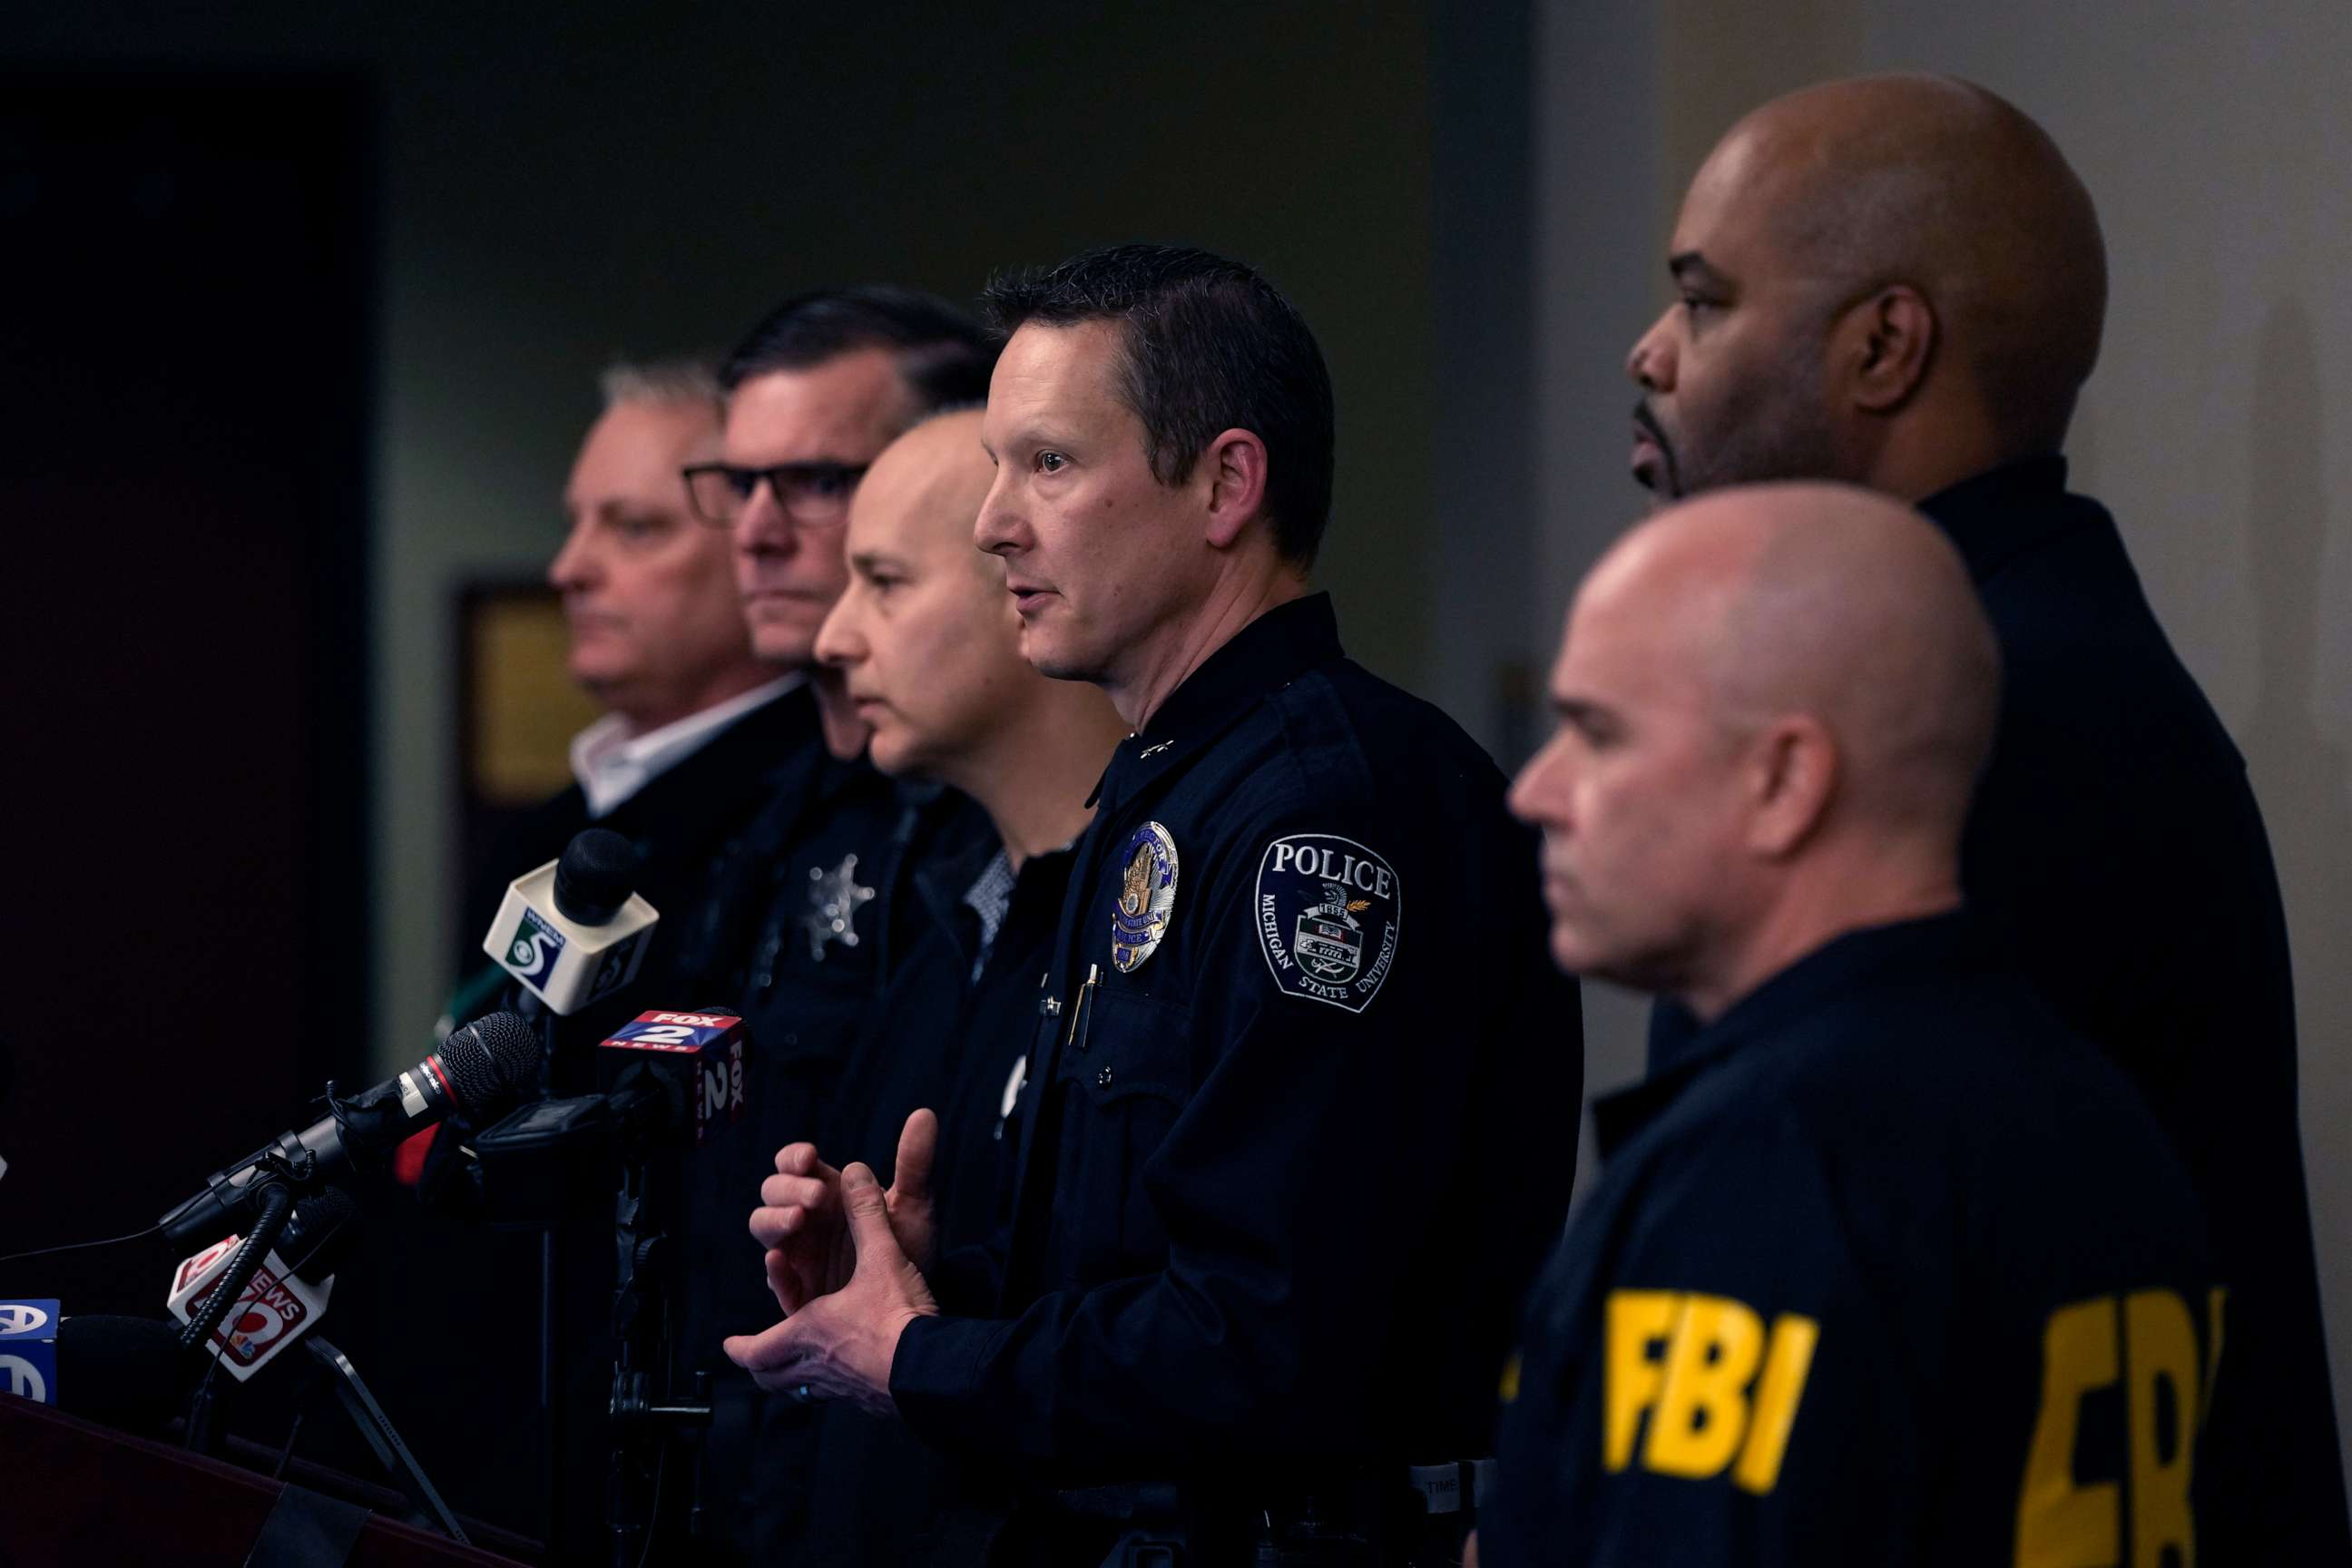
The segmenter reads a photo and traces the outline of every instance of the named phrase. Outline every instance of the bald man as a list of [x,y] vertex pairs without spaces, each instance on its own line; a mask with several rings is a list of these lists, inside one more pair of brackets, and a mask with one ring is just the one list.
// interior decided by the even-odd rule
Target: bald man
[[[1003,562],[974,548],[973,526],[993,479],[977,412],[953,412],[917,426],[877,457],[852,501],[845,542],[850,581],[814,644],[871,735],[869,757],[887,774],[948,784],[979,805],[994,831],[965,851],[914,870],[910,938],[887,963],[881,997],[824,1133],[780,1152],[776,1170],[787,1180],[862,1161],[904,1191],[930,1194],[940,1256],[970,1262],[1001,1221],[1015,1139],[1006,1131],[1073,858],[1068,850],[1091,817],[1090,795],[1126,728],[1099,688],[1043,677],[1024,660]],[[983,1483],[920,1446],[901,1425],[843,1403],[824,1408],[820,1451],[807,1483],[810,1525],[794,1560],[819,1564],[918,1561],[936,1508],[975,1498]],[[992,1309],[990,1283],[945,1268],[932,1280],[942,1299]],[[768,1364],[757,1338],[730,1349],[756,1376]],[[754,1234],[776,1211],[753,1215]]]
[[[994,1215],[997,1129],[1035,1015],[1035,988],[1069,869],[1067,849],[1091,818],[1092,790],[1127,727],[1098,688],[1047,679],[1024,660],[1003,562],[974,548],[971,530],[995,474],[980,437],[980,412],[946,414],[915,428],[883,453],[853,504],[845,545],[851,581],[817,636],[816,653],[838,675],[859,720],[871,731],[870,758],[886,773],[944,783],[977,802],[995,831],[958,858],[917,874],[931,921],[886,978],[886,996],[827,1160],[836,1166],[861,1160],[887,1179],[909,1114],[922,1107],[938,1109],[944,1123],[936,1156],[926,1146],[909,1173],[937,1187],[939,1222],[979,1242]],[[814,1153],[803,1144],[782,1163],[796,1169]]]
[[[1985,89],[1941,78],[1897,76],[1823,84],[1767,104],[1733,127],[1694,178],[1669,248],[1676,300],[1633,348],[1635,477],[1667,500],[1735,483],[1798,476],[1842,479],[1917,504],[1957,546],[1995,629],[2009,675],[1992,760],[1963,844],[1963,886],[2059,1015],[2131,1073],[2198,1184],[2232,1291],[2231,1370],[2212,1418],[2218,1450],[2243,1460],[2256,1487],[2231,1489],[2268,1530],[2264,1547],[2287,1560],[2352,1562],[2299,1139],[2296,1041],[2286,931],[2269,843],[2240,754],[2151,613],[2112,518],[2095,502],[2067,493],[2063,444],[2078,394],[2097,359],[2106,290],[2104,243],[2089,195],[2041,127]],[[1653,1049],[1685,1025],[1662,1009]]]
[[2220,1325],[2189,1180],[2129,1082],[1990,952],[1962,906],[1958,850],[1972,785],[1993,737],[2000,662],[1958,553],[1913,513],[1862,490],[1814,484],[1734,489],[1672,510],[1629,535],[1597,565],[1577,596],[1551,685],[1559,731],[1514,784],[1513,810],[1540,826],[1553,954],[1562,966],[1682,1002],[1699,1027],[1654,1061],[1646,1080],[1594,1106],[1603,1174],[1536,1292],[1506,1384],[1496,1496],[1482,1504],[1481,1561],[1490,1568],[1519,1563],[2152,1563],[2212,1540],[2190,1508],[2197,1432]]

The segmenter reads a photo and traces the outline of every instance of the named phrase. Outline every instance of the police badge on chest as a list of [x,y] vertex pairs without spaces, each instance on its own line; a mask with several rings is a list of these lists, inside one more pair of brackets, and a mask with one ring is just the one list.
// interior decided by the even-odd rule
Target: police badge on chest
[[1114,966],[1121,973],[1131,973],[1155,952],[1168,929],[1174,907],[1180,860],[1170,830],[1157,821],[1145,823],[1128,837],[1116,862],[1120,887],[1112,911],[1112,955]]
[[1255,912],[1259,944],[1277,984],[1295,994],[1359,1012],[1368,1005],[1392,967],[1400,930],[1401,889],[1393,869],[1383,858],[1356,841],[1331,835],[1292,835],[1273,841],[1262,859],[1255,888]]

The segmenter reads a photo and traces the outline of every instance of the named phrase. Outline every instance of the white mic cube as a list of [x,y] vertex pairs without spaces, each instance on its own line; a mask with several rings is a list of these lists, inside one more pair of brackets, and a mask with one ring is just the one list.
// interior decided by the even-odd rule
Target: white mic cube
[[557,861],[551,861],[511,882],[482,950],[558,1015],[569,1015],[629,984],[641,966],[658,913],[643,897],[633,893],[609,921],[596,926],[581,925],[561,914],[555,897]]

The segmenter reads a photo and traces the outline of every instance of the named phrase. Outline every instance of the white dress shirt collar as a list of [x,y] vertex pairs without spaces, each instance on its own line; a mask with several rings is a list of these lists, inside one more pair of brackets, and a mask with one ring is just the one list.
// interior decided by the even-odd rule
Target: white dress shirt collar
[[584,794],[590,819],[603,819],[655,778],[702,748],[737,720],[798,688],[807,678],[804,672],[797,671],[632,739],[624,717],[610,713],[574,736],[570,748],[570,765]]

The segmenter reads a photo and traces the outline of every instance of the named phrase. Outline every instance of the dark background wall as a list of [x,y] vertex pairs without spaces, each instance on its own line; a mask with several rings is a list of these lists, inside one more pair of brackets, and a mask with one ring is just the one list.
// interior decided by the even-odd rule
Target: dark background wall
[[[363,880],[367,742],[348,684],[364,667],[370,121],[363,86],[343,76],[194,80],[172,75],[0,72],[0,422],[14,454],[5,505],[14,592],[0,624],[0,668],[5,668],[10,876],[38,896],[39,918],[8,921],[14,1092],[0,1087],[0,1154],[15,1166],[0,1190],[0,1252],[134,1228],[243,1148],[219,1147],[223,1134],[258,1143],[257,1108],[282,1117],[331,1074],[351,1082],[368,1064],[356,1031],[302,1025],[352,1016],[368,997],[371,914]],[[95,1252],[56,1261],[50,1279],[85,1310],[155,1310],[163,1295],[153,1261]],[[312,370],[309,395],[283,400],[281,365],[299,356]]]
[[[346,1026],[369,1035],[380,1067],[414,1052],[438,1007],[457,886],[448,828],[453,711],[449,595],[461,580],[541,571],[557,539],[556,493],[593,405],[593,375],[613,356],[720,346],[785,293],[834,281],[893,278],[968,299],[993,267],[1052,259],[1093,241],[1147,237],[1195,241],[1252,258],[1293,293],[1323,337],[1341,395],[1339,514],[1323,575],[1341,595],[1349,641],[1375,668],[1415,678],[1431,640],[1421,555],[1429,487],[1431,164],[1424,16],[1403,4],[947,6],[421,5],[21,8],[0,25],[0,47],[16,59],[145,62],[181,70],[345,68],[372,83],[378,115],[382,285],[375,300],[372,680],[350,692],[373,709],[375,1004]],[[279,366],[286,398],[299,399],[313,368],[298,356]]]

